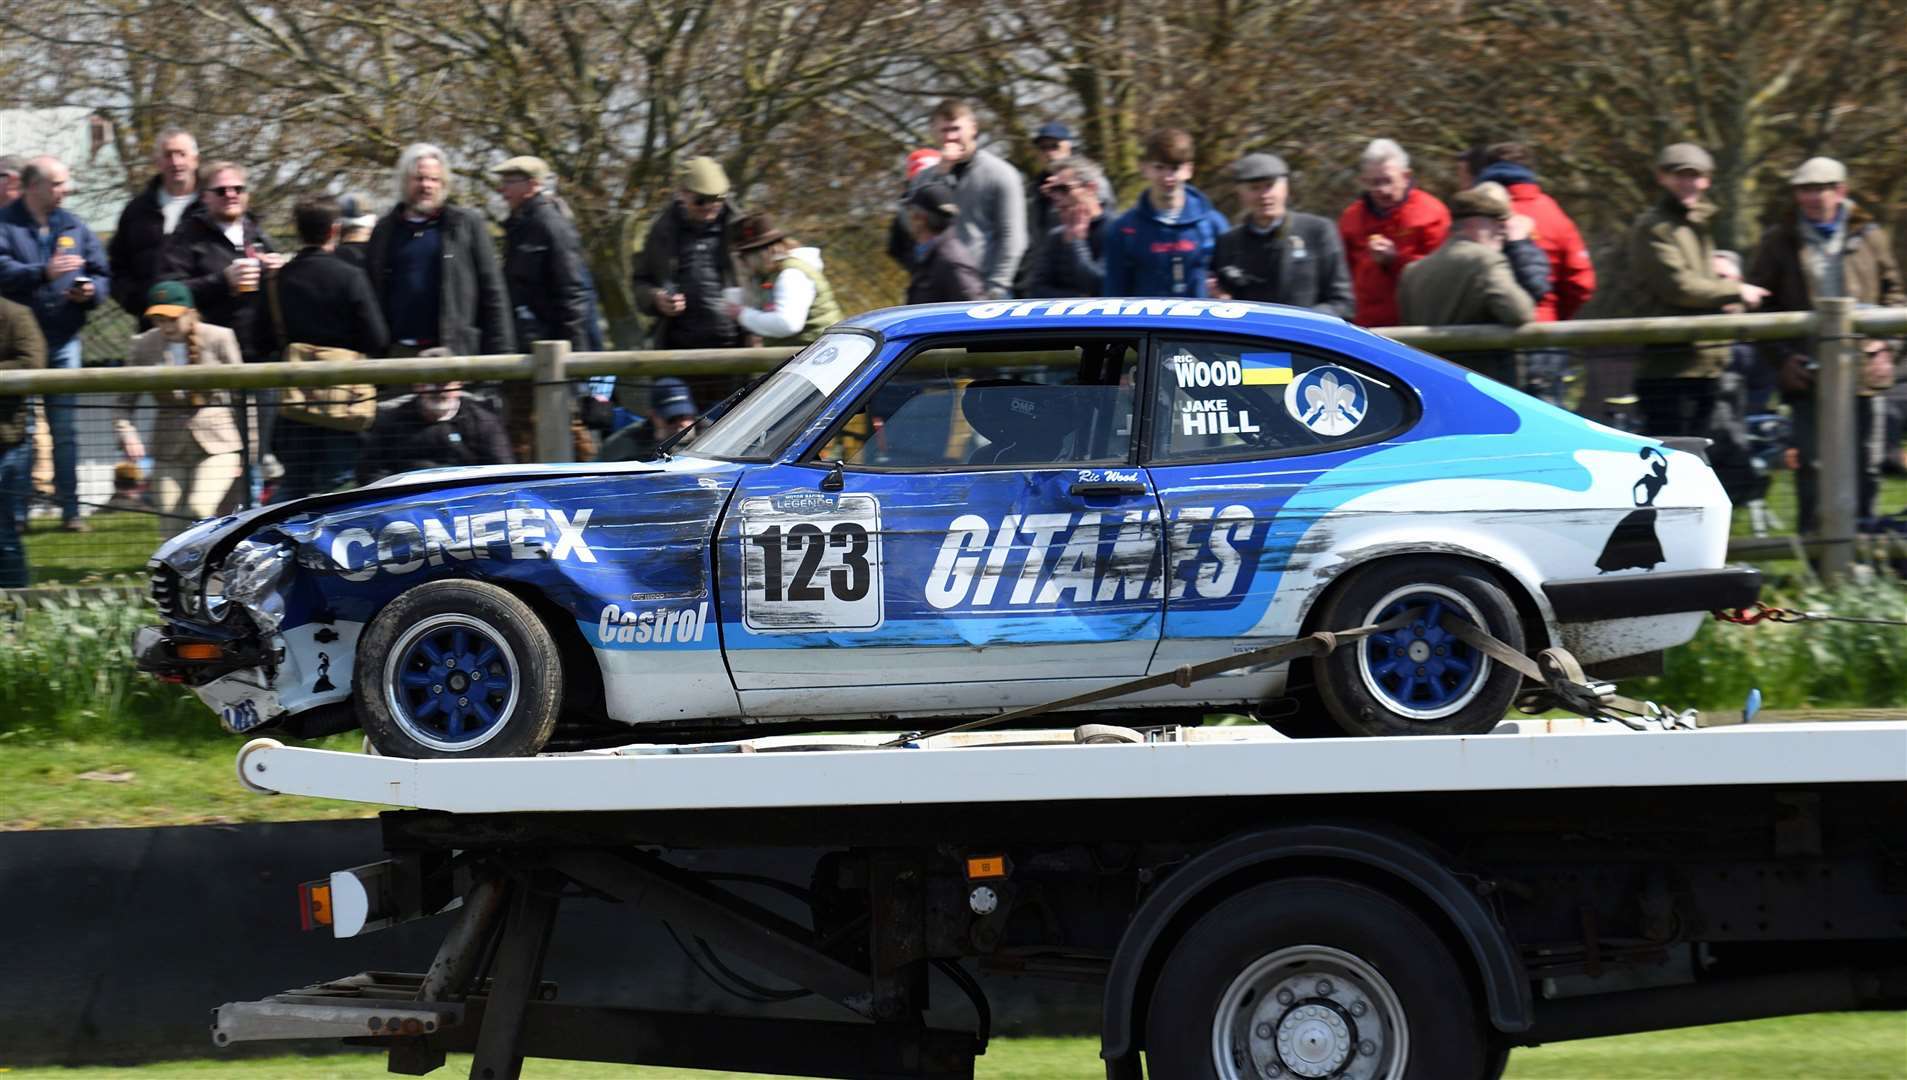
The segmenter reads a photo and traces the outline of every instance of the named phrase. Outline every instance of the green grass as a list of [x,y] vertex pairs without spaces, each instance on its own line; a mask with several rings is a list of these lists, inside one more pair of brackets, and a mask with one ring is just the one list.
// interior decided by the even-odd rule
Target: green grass
[[33,586],[88,583],[118,574],[143,575],[145,563],[160,542],[157,519],[150,515],[127,512],[98,512],[85,519],[93,531],[84,535],[62,531],[54,518],[33,518],[23,539]]
[[[259,795],[240,786],[233,761],[242,740],[229,737],[215,740],[50,741],[0,740],[0,831],[57,828],[148,826],[364,817],[373,815],[380,807],[304,797]],[[356,750],[361,739],[350,734],[311,744],[329,749]],[[201,706],[197,724],[217,728],[212,715]]]
[[[1769,1080],[1897,1080],[1907,1076],[1907,1013],[1813,1015],[1577,1042],[1515,1051],[1507,1075],[1508,1080]],[[191,1061],[130,1068],[32,1068],[12,1070],[7,1080],[89,1080],[136,1075],[141,1080],[366,1080],[386,1076],[382,1054],[321,1057]],[[975,1067],[979,1080],[1076,1080],[1101,1076],[1096,1039],[1003,1039],[994,1041]],[[582,1080],[603,1077],[649,1080],[740,1080],[742,1074],[531,1060],[523,1071],[530,1080]],[[435,1076],[468,1076],[469,1057],[457,1055]]]

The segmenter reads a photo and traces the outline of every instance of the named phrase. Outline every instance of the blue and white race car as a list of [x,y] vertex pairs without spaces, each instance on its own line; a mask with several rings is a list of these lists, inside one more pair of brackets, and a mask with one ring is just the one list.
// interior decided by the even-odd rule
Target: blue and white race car
[[1598,676],[1627,669],[1691,638],[1709,610],[1753,602],[1756,572],[1724,567],[1731,506],[1699,449],[1610,430],[1334,318],[1262,304],[1172,299],[1061,299],[913,307],[876,312],[836,325],[658,462],[430,470],[199,524],[163,546],[151,562],[153,594],[167,623],[139,632],[140,667],[191,684],[233,733],[278,725],[299,736],[362,727],[380,752],[407,757],[511,756],[616,737],[661,740],[771,730],[915,726],[1023,707],[1324,631],[1376,623],[1416,609],[1418,618],[1318,660],[1254,668],[1120,699],[1121,714],[1179,723],[1215,710],[1328,716],[1348,734],[1469,733],[1493,727],[1521,689],[1521,676],[1448,632],[1452,612],[1520,651],[1560,644]]

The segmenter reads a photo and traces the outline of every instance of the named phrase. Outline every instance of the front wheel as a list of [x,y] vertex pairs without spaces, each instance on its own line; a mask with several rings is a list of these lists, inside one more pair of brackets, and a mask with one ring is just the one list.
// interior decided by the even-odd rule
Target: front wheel
[[407,758],[500,757],[530,755],[541,749],[553,733],[563,695],[563,673],[559,651],[547,628],[527,605],[503,588],[481,582],[441,581],[424,584],[392,600],[368,625],[358,645],[354,690],[366,736],[382,755]]
[[1318,629],[1336,630],[1381,623],[1415,608],[1419,613],[1409,624],[1346,644],[1316,664],[1321,702],[1340,728],[1352,735],[1476,734],[1491,731],[1503,718],[1523,681],[1519,673],[1491,659],[1441,626],[1447,614],[1475,625],[1519,653],[1525,649],[1524,629],[1511,599],[1485,570],[1455,559],[1411,558],[1381,562],[1359,571],[1328,599],[1317,620]]
[[1225,901],[1199,920],[1172,950],[1152,991],[1146,1030],[1148,1075],[1188,1080],[1431,1080],[1480,1080],[1488,1066],[1484,1026],[1463,970],[1442,942],[1416,915],[1387,896],[1362,886],[1324,878],[1302,878],[1256,886]]

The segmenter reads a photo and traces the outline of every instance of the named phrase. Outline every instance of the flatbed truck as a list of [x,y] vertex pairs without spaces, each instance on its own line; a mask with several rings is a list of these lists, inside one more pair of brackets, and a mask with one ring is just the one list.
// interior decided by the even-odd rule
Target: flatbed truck
[[[237,756],[241,780],[253,789],[407,807],[381,814],[386,858],[303,886],[307,915],[342,938],[429,916],[445,923],[443,943],[426,973],[369,972],[215,1010],[216,1043],[337,1036],[388,1048],[390,1071],[419,1076],[468,1051],[475,1080],[510,1080],[536,1057],[846,1078],[970,1078],[990,1034],[990,1011],[974,969],[1092,982],[1102,987],[1101,1055],[1107,1080],[1495,1078],[1515,1046],[1796,1013],[1907,1007],[1907,723],[1759,724],[1642,732],[1594,722],[1517,719],[1486,735],[1294,740],[1254,725],[979,732],[924,738],[798,736],[468,761],[406,760],[251,742]],[[618,904],[630,919],[662,919],[724,971],[776,999],[804,993],[833,1004],[838,1020],[566,1004],[541,970],[559,904]],[[806,879],[773,883],[777,905],[697,866],[695,854],[767,847],[818,851]],[[924,1018],[932,973],[972,1001],[972,1025],[931,1027]],[[777,977],[784,990],[742,976],[735,963]]]

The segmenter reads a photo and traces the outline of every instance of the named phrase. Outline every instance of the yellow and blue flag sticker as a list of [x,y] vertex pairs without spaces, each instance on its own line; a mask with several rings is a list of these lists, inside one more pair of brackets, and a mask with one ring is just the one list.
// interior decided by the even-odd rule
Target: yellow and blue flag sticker
[[1293,378],[1292,355],[1282,353],[1244,353],[1239,357],[1242,370],[1242,385],[1252,386],[1283,385],[1289,384]]

